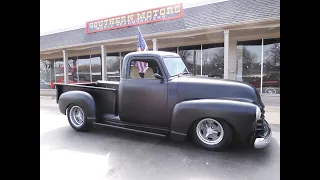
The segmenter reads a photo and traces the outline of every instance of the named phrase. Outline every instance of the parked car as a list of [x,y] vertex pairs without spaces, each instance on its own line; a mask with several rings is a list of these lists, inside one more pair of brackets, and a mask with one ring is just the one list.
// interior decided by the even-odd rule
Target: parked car
[[43,79],[40,79],[40,89],[51,89],[50,85],[46,83]]
[[[64,82],[64,77],[60,77],[56,82],[52,82],[50,83],[50,87],[51,89],[55,89],[57,84],[64,84],[65,80]],[[70,78],[69,76],[69,82],[67,83],[72,84],[76,84],[79,82],[75,80]]]
[[[183,141],[189,135],[198,146],[209,150],[220,151],[228,147],[232,140],[236,138],[256,148],[263,148],[270,143],[272,134],[271,129],[264,115],[264,105],[258,92],[252,85],[236,81],[218,79],[207,77],[196,77],[191,75],[179,55],[175,53],[155,51],[129,53],[124,57],[123,66],[120,82],[100,81],[89,83],[67,85],[63,84],[57,84],[57,101],[61,113],[66,114],[70,125],[75,131],[89,131],[94,125],[98,125],[161,136],[167,136],[176,141]],[[144,69],[142,78],[137,67],[133,65],[132,61],[138,61],[147,62],[148,66]]]
[[[264,93],[272,94],[276,94],[277,92],[277,90],[275,90],[280,88],[280,72],[278,71],[272,71],[270,72],[264,76],[263,75],[263,80],[262,87],[264,87]],[[261,78],[259,77],[260,78],[255,78],[249,83],[252,84],[254,87],[259,88],[260,88],[261,84]]]
[[221,78],[223,78],[223,74],[209,74],[208,77],[217,78],[223,79]]

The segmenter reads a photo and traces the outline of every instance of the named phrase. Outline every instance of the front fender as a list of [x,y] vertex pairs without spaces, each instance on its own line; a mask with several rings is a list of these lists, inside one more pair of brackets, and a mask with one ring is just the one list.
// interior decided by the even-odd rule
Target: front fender
[[62,114],[66,114],[66,110],[70,104],[75,104],[79,106],[84,110],[87,115],[88,119],[95,119],[96,117],[96,107],[95,102],[93,98],[89,93],[82,91],[67,91],[69,92],[62,93],[58,100],[59,108],[59,109]]
[[192,100],[181,102],[175,105],[173,112],[171,126],[171,133],[176,135],[185,136],[191,126],[196,120],[208,117],[219,119],[222,119],[229,123],[241,140],[244,140],[249,137],[253,133],[254,129],[254,125],[256,114],[256,105],[251,103],[246,102],[242,102],[230,100],[214,99],[202,99],[198,100]]

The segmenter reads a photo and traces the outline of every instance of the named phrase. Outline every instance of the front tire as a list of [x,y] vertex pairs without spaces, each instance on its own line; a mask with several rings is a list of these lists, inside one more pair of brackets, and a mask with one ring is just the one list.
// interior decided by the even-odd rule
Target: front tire
[[193,124],[193,129],[192,134],[195,144],[205,149],[215,151],[219,151],[223,150],[229,146],[232,140],[233,135],[233,131],[229,124],[222,120],[212,119],[214,118],[205,118],[197,121]]
[[84,132],[88,131],[92,128],[92,124],[89,120],[88,122],[86,111],[78,105],[73,104],[68,107],[67,112],[68,121],[71,127],[75,130],[80,132]]

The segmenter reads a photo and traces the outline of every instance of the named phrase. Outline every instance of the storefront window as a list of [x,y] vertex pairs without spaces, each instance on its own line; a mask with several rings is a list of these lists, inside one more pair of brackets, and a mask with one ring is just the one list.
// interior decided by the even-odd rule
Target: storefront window
[[40,60],[40,89],[50,89],[50,83],[54,81],[54,59],[50,59],[52,60]]
[[90,56],[88,55],[86,56],[79,56],[76,63],[77,67],[77,76],[78,82],[83,83],[87,82],[91,82],[92,81],[91,72]]
[[91,55],[91,64],[92,80],[94,82],[100,80],[102,80],[102,76],[101,71],[102,71],[101,64],[101,55],[99,54],[97,55]]
[[246,82],[251,84],[258,89],[259,93],[260,92],[261,78],[261,56],[262,44],[262,40],[254,40],[252,41],[239,41],[237,44],[238,51],[237,56],[237,68],[236,79],[240,81]]
[[69,57],[68,60],[68,70],[69,84],[79,83],[78,82],[78,77],[77,70],[78,72],[77,65],[77,57]]
[[121,74],[122,72],[123,64],[123,60],[125,56],[129,53],[131,53],[127,51],[125,52],[120,52],[121,60],[120,58],[121,62],[120,61],[121,69]]
[[224,74],[224,44],[222,43],[218,43],[220,44],[206,44],[202,45],[202,75],[210,77],[219,78],[223,78]]
[[179,47],[179,49],[178,53],[186,65],[188,69],[192,74],[197,75],[201,75],[201,58],[200,60],[201,54],[200,45],[195,45],[197,46],[189,46]]
[[106,62],[107,68],[107,73],[108,81],[120,81],[120,58],[121,60],[120,55],[119,53],[108,53],[106,57],[107,64]]
[[63,59],[61,58],[57,58],[59,59],[55,59],[54,62],[54,82],[51,83],[51,88],[55,88],[54,83],[60,83],[64,82],[62,81],[64,76]]
[[262,93],[275,94],[280,94],[280,39],[264,39],[263,44],[264,44],[263,49],[264,53],[263,58],[263,89]]
[[[262,40],[247,41],[243,42],[238,42],[237,67],[237,80],[247,82],[253,85],[257,88],[260,93],[276,94],[280,94],[280,38],[275,39],[263,39],[263,57],[261,52],[262,50]],[[261,73],[261,68],[262,64],[260,59],[263,58],[263,66],[263,70]],[[260,88],[262,84],[262,89]]]

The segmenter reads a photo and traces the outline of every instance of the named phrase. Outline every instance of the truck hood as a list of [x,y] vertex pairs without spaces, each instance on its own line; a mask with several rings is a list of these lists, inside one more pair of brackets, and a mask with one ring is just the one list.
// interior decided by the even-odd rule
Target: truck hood
[[227,99],[246,102],[250,102],[256,104],[262,109],[264,109],[264,104],[262,103],[260,95],[256,89],[256,88],[249,84],[237,81],[210,78],[210,77],[186,76],[181,76],[183,77],[176,78],[175,81],[178,81],[178,95],[179,101],[189,100],[194,99],[202,99],[206,98],[211,99]]

